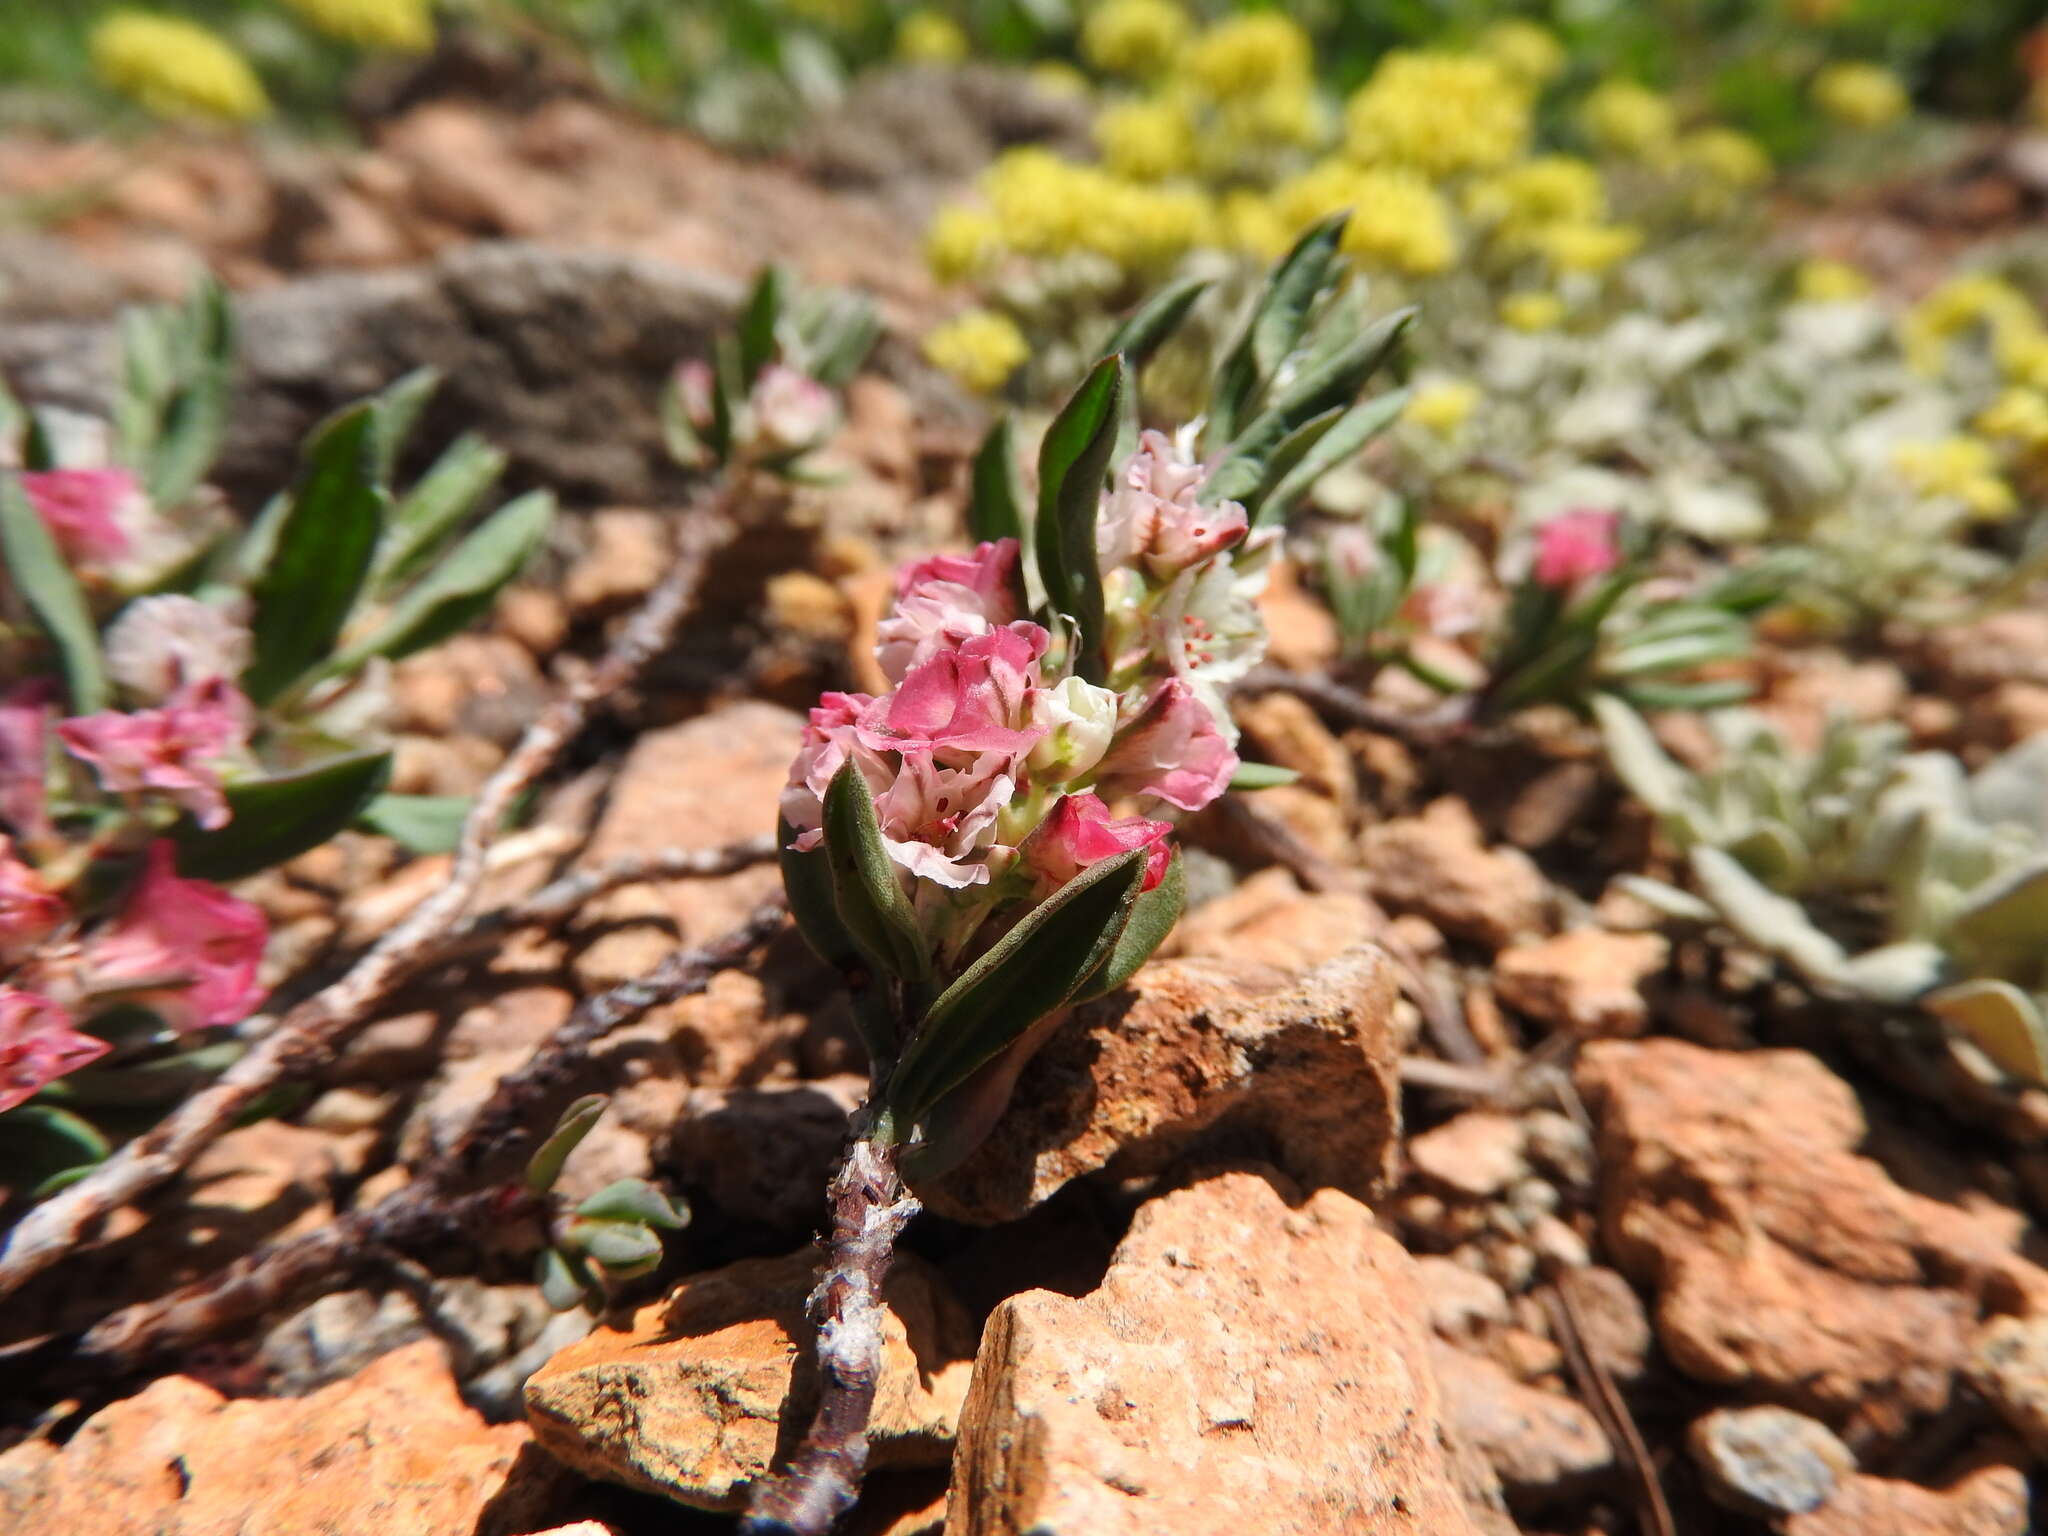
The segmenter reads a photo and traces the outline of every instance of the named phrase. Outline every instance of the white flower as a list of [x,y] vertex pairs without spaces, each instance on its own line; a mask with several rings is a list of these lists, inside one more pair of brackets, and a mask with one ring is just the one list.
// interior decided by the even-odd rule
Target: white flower
[[[108,671],[113,680],[143,703],[159,703],[185,685],[217,679],[237,681],[252,659],[253,640],[243,614],[183,595],[169,594],[141,598],[127,604],[107,633],[105,645]],[[239,611],[247,608],[245,599],[235,605]]]
[[1102,759],[1115,732],[1120,698],[1113,690],[1092,685],[1078,676],[1071,676],[1052,687],[1033,693],[1031,723],[1046,728],[1046,734],[1029,753],[1028,764],[1040,777],[1050,782],[1064,782],[1088,772]]

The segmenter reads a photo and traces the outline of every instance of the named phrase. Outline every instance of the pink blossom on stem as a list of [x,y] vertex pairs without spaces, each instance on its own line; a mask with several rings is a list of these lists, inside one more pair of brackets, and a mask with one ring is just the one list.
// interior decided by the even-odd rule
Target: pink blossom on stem
[[91,982],[96,988],[134,986],[141,1001],[178,1032],[240,1022],[261,1003],[264,993],[256,978],[267,938],[267,923],[261,909],[207,882],[177,876],[173,845],[165,839],[150,844],[143,873],[117,920],[88,940],[84,957]]
[[76,1031],[64,1010],[39,993],[0,985],[0,1112],[10,1109],[24,1102],[49,1083],[105,1054],[111,1047],[106,1041]]
[[910,565],[900,574],[897,600],[878,628],[877,660],[891,682],[901,682],[908,672],[942,650],[955,649],[969,639],[1012,622],[1016,616],[1014,582],[1018,558],[1018,541],[1008,539],[981,544],[969,555],[941,555]]
[[897,775],[874,802],[883,844],[892,859],[914,875],[954,889],[988,882],[990,869],[975,858],[993,846],[998,815],[1012,801],[1016,783],[1009,768],[1015,759],[1001,753],[984,753],[961,768],[940,765],[929,751],[905,752]]
[[1551,519],[1537,530],[1533,574],[1538,583],[1560,591],[1613,569],[1620,561],[1618,537],[1620,518],[1616,512],[1579,508]]
[[875,701],[870,695],[827,692],[809,713],[789,779],[779,799],[780,816],[799,834],[789,846],[796,851],[808,851],[822,842],[822,800],[828,786],[850,756],[861,762],[863,774],[874,790],[887,786],[892,770],[858,740],[857,721]]
[[1166,579],[1242,541],[1249,528],[1243,506],[1232,501],[1204,507],[1196,498],[1209,473],[1203,466],[1189,462],[1165,434],[1150,429],[1140,436],[1140,446],[1117,474],[1114,491],[1105,493],[1097,523],[1097,554],[1104,568],[1143,565],[1157,578]]
[[1021,620],[964,641],[956,650],[941,651],[908,673],[894,692],[871,702],[860,718],[857,738],[872,751],[928,751],[964,755],[992,752],[1014,755],[1030,750],[1045,730],[1029,724],[1031,697],[1037,687],[1036,663],[1045,653],[1050,638],[1042,627]]
[[130,601],[106,633],[104,644],[109,675],[133,696],[149,703],[164,701],[188,685],[239,677],[253,656],[253,636],[245,621],[248,604],[243,600],[238,611],[180,594],[161,594]]
[[1098,770],[1097,783],[1105,795],[1147,794],[1190,812],[1203,808],[1225,791],[1240,761],[1210,710],[1187,683],[1175,677],[1161,684],[1135,720],[1119,734]]
[[209,830],[225,826],[232,816],[222,789],[219,764],[246,745],[252,711],[246,697],[222,678],[184,686],[160,708],[130,712],[108,711],[62,721],[57,735],[71,754],[93,765],[102,786],[115,794],[163,791]]
[[715,376],[711,365],[699,358],[680,363],[675,372],[675,387],[685,418],[698,431],[708,431],[713,427],[715,418],[714,396],[716,388]]
[[38,836],[45,826],[47,720],[53,689],[44,682],[29,683],[0,698],[0,820],[24,836]]
[[836,428],[839,406],[831,390],[802,372],[781,364],[768,364],[755,379],[748,401],[756,436],[770,451],[797,452],[818,446]]
[[27,471],[19,475],[23,490],[67,559],[81,563],[111,563],[128,553],[130,541],[123,522],[127,504],[143,495],[137,476],[125,469],[109,467]]
[[1022,849],[1023,856],[1048,892],[1061,886],[1088,867],[1132,849],[1147,849],[1142,890],[1152,890],[1163,878],[1171,858],[1171,823],[1139,817],[1113,818],[1104,802],[1092,793],[1064,796]]
[[63,923],[68,909],[62,897],[47,886],[38,870],[13,855],[11,839],[0,833],[0,965],[11,965],[25,958],[35,946]]

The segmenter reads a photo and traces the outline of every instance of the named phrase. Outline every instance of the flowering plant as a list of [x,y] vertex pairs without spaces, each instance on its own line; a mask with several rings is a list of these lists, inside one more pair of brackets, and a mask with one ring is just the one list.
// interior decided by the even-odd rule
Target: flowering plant
[[553,512],[546,495],[521,496],[464,532],[468,515],[501,473],[503,456],[475,439],[461,439],[401,495],[393,466],[436,381],[419,373],[321,425],[307,442],[299,475],[244,532],[205,481],[224,423],[233,330],[222,293],[208,286],[182,309],[126,315],[120,387],[107,425],[30,410],[0,393],[0,998],[0,1108],[9,1136],[8,1183],[105,1154],[99,1131],[64,1107],[164,1103],[233,1051],[194,1041],[205,1029],[238,1023],[258,1005],[267,924],[260,910],[217,885],[295,857],[359,819],[405,821],[405,798],[381,795],[392,754],[376,737],[389,661],[428,647],[481,614],[539,544]]

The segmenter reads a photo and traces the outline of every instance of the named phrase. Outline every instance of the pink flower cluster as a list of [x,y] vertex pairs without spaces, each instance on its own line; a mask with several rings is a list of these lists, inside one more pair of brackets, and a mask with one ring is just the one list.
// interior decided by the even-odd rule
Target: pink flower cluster
[[1532,574],[1539,584],[1557,590],[1570,590],[1613,569],[1621,560],[1618,513],[1581,507],[1552,518],[1537,529]]
[[138,479],[129,469],[110,468],[64,468],[24,472],[18,477],[25,493],[66,558],[77,564],[107,564],[121,559],[131,548],[128,527],[139,505],[146,508],[146,500]]

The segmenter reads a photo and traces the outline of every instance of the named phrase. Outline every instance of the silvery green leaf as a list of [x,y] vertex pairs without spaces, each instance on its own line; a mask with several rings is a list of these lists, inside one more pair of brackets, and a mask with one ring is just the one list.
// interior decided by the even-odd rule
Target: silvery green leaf
[[1594,694],[1589,703],[1600,730],[1611,765],[1628,789],[1654,811],[1665,814],[1675,810],[1685,797],[1689,775],[1662,750],[1648,724],[1633,709],[1612,695],[1603,692]]
[[1247,791],[1287,785],[1297,782],[1301,776],[1298,771],[1276,765],[1241,761],[1232,776],[1228,788],[1234,791]]
[[1350,215],[1337,212],[1308,229],[1272,270],[1223,362],[1211,390],[1209,429],[1215,442],[1229,442],[1283,362],[1299,344],[1316,301],[1328,287],[1338,247]]
[[103,709],[109,696],[97,629],[78,581],[15,473],[0,469],[0,551],[9,583],[54,645],[65,674],[66,690],[73,713],[84,714]]
[[1923,998],[1921,1004],[1951,1028],[1965,1036],[2011,1076],[2038,1086],[2048,1086],[2048,1028],[2044,1028],[2040,1002],[2004,980],[1971,980],[1942,989]]
[[778,326],[782,316],[786,278],[778,267],[772,264],[762,268],[743,308],[737,327],[737,359],[739,379],[743,387],[750,386],[764,367],[776,359],[779,351]]
[[672,1204],[665,1194],[644,1179],[628,1178],[613,1182],[576,1205],[575,1214],[580,1217],[623,1222],[632,1222],[669,1230],[680,1230],[688,1224],[688,1211]]
[[1990,761],[1969,780],[1968,799],[1978,819],[1990,825],[2009,824],[2028,828],[2038,838],[2048,841],[2048,732],[2034,735]]
[[1791,826],[1774,818],[1756,823],[1740,836],[1726,843],[1725,850],[1763,883],[1778,890],[1794,887],[1810,864],[1808,852]]
[[2048,950],[2048,853],[1973,890],[1965,898],[1948,926],[1952,942],[1981,952],[2000,953],[2019,949]]
[[465,434],[452,443],[410,489],[397,499],[377,557],[376,582],[384,590],[418,572],[491,489],[504,471],[508,455],[473,434]]
[[526,1187],[537,1194],[551,1190],[569,1156],[601,1118],[608,1101],[603,1094],[592,1094],[577,1099],[564,1110],[554,1129],[529,1160],[525,1176]]
[[1209,278],[1185,277],[1169,284],[1139,304],[1121,324],[1103,350],[1107,353],[1123,355],[1132,370],[1142,368],[1151,355],[1180,325],[1197,300],[1213,285]]
[[551,1246],[542,1251],[536,1262],[535,1280],[544,1300],[551,1309],[558,1312],[570,1311],[584,1304],[593,1283],[581,1255],[568,1255]]
[[1283,524],[1292,510],[1305,500],[1325,475],[1354,456],[1398,418],[1409,400],[1409,390],[1396,389],[1362,402],[1342,412],[1326,431],[1320,432],[1297,456],[1277,450],[1258,496],[1254,521],[1262,525]]
[[373,397],[370,402],[376,421],[373,437],[372,461],[377,478],[388,486],[400,455],[422,412],[441,382],[440,370],[423,366],[404,375]]
[[562,1233],[561,1244],[572,1251],[580,1251],[617,1278],[628,1278],[653,1266],[661,1257],[662,1247],[659,1235],[640,1222],[592,1219],[579,1217],[568,1223]]
[[1618,876],[1617,885],[1629,895],[1651,907],[1661,914],[1678,922],[1702,926],[1714,923],[1719,915],[1712,905],[1689,893],[1659,881],[1636,875]]
[[1812,980],[1825,983],[1836,980],[1846,956],[1840,945],[1816,927],[1797,903],[1770,891],[1728,854],[1711,846],[1691,849],[1689,858],[1696,882],[1723,920],[1746,941],[1762,951],[1782,958]]
[[1925,941],[1909,940],[1866,951],[1845,961],[1838,972],[1838,983],[1858,995],[1885,1003],[1902,1004],[1918,998],[1941,980],[1947,969],[1945,952],[1939,946]]

